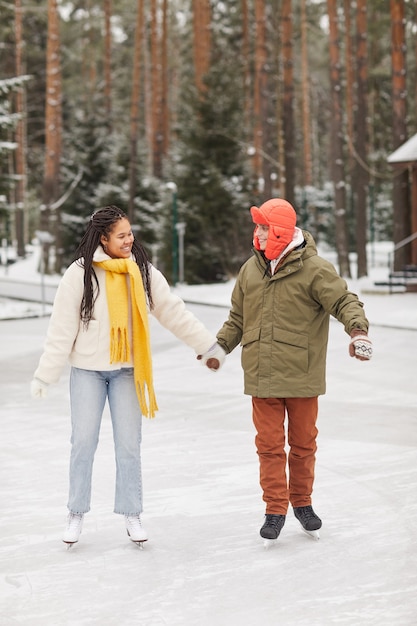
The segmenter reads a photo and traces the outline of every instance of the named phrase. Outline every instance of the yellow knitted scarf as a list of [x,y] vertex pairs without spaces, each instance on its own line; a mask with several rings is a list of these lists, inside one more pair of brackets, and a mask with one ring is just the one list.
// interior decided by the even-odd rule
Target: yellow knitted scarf
[[[132,259],[112,259],[93,263],[106,271],[106,288],[108,307],[110,319],[110,363],[130,361],[130,350],[128,328],[128,311],[129,301],[126,274],[130,275],[130,282],[132,309],[132,330],[134,375],[137,394],[142,413],[146,416],[152,418],[158,409],[153,386],[152,361],[146,300],[142,277],[137,264]],[[146,399],[146,390],[147,390],[149,405]]]

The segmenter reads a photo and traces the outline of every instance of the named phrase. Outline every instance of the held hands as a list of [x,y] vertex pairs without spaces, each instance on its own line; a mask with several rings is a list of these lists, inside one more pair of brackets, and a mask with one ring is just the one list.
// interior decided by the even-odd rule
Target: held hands
[[202,364],[207,366],[211,371],[217,371],[223,364],[225,360],[226,354],[223,348],[216,342],[207,352],[202,355],[198,355],[196,359],[201,360]]
[[48,391],[48,384],[45,383],[39,379],[35,378],[31,381],[30,389],[32,398],[38,399],[47,397]]
[[373,354],[372,343],[368,337],[366,332],[358,329],[354,329],[351,333],[351,340],[349,346],[349,352],[350,356],[362,361],[370,360]]

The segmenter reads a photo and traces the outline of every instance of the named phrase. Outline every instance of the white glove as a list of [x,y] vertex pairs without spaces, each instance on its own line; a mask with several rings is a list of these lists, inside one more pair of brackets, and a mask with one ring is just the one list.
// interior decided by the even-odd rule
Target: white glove
[[208,351],[202,355],[198,355],[196,359],[201,360],[202,364],[206,366],[213,371],[217,371],[223,364],[225,360],[226,353],[222,347],[216,342],[214,345],[210,347]]
[[43,398],[47,397],[48,391],[48,384],[40,380],[41,379],[34,378],[31,382],[30,389],[32,398]]
[[356,330],[356,333],[352,333],[352,337],[349,346],[349,355],[363,361],[371,359],[373,352],[372,343],[366,333],[361,333]]

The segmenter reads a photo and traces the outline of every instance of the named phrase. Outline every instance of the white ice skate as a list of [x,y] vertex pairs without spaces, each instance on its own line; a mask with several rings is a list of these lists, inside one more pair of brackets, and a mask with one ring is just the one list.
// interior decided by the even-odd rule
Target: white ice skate
[[141,520],[139,515],[134,515],[132,516],[125,516],[125,520],[127,533],[131,541],[137,545],[142,548],[144,543],[148,540],[147,532],[142,525]]
[[83,514],[75,514],[70,512],[67,519],[67,525],[64,532],[63,538],[63,542],[67,544],[68,549],[76,543],[78,542],[82,530],[83,520]]

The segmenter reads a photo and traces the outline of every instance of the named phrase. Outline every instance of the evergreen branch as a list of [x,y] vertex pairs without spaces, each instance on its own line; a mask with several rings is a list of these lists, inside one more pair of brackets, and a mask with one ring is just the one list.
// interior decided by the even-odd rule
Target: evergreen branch
[[50,205],[50,210],[55,210],[61,207],[64,203],[70,196],[73,191],[81,180],[83,176],[84,172],[84,168],[81,166],[77,174],[64,194],[56,201]]

